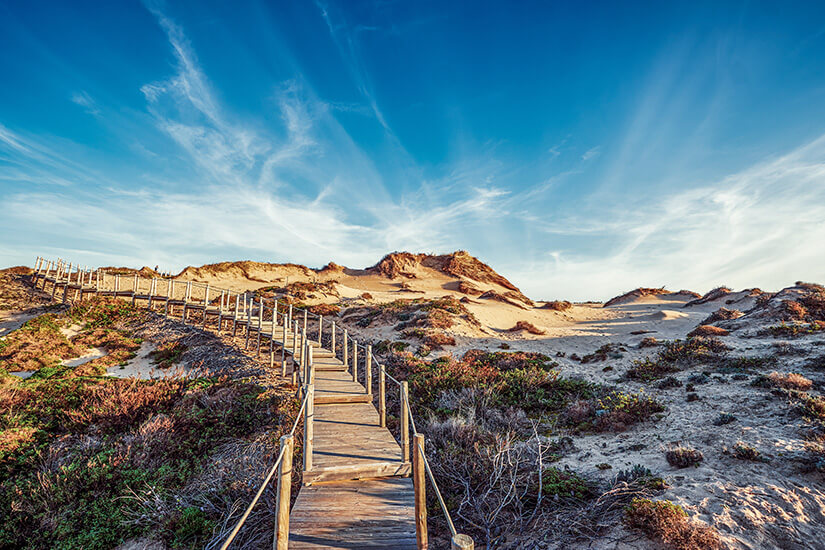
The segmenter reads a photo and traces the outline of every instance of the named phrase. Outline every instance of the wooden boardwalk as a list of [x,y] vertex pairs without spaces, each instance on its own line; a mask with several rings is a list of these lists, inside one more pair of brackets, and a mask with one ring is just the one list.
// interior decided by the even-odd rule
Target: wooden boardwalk
[[411,464],[402,461],[402,450],[387,428],[380,426],[379,415],[363,385],[352,380],[352,376],[340,360],[333,357],[313,358],[315,399],[311,470],[303,473],[304,484],[290,512],[290,548],[307,549],[334,548],[348,549],[363,548],[416,549],[416,535],[414,511],[414,487],[409,476]]
[[[118,297],[157,310],[188,322],[240,336],[260,354],[265,345],[273,368],[277,361],[282,375],[290,375],[312,399],[303,399],[304,429],[304,453],[303,485],[291,509],[288,513],[291,469],[299,465],[279,458],[273,468],[279,467],[276,531],[276,548],[317,549],[410,549],[427,547],[423,436],[417,435],[414,465],[410,463],[409,414],[406,382],[396,382],[401,392],[400,416],[402,448],[386,427],[385,367],[378,365],[379,410],[374,406],[371,346],[360,346],[332,322],[326,333],[323,316],[313,316],[317,337],[310,341],[307,311],[293,318],[293,306],[272,307],[244,292],[211,288],[206,284],[163,278],[112,275],[100,270],[77,270],[75,274],[60,261],[46,263],[39,257],[32,280],[34,286],[51,284],[52,299],[82,301],[85,294]],[[453,549],[473,549],[472,539],[456,533],[450,520]],[[265,487],[265,483],[222,548],[228,547]],[[292,455],[293,435],[284,435],[280,445]],[[441,508],[448,514],[440,495]],[[415,485],[411,477],[415,465]],[[328,341],[330,350],[321,347]]]

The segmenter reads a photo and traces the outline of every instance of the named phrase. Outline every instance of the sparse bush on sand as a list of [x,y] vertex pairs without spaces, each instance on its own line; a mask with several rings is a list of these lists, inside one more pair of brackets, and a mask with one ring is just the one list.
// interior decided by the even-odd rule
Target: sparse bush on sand
[[546,331],[540,329],[531,323],[526,321],[518,321],[515,326],[509,329],[509,332],[516,332],[525,331],[531,334],[538,335],[542,335],[546,334]]
[[772,385],[779,388],[806,391],[812,387],[812,381],[809,379],[797,373],[780,373],[775,371],[770,373],[767,377]]
[[633,365],[626,373],[626,378],[646,382],[658,379],[668,374],[677,372],[690,365],[703,362],[713,362],[718,363],[724,360],[725,355],[730,348],[714,337],[692,337],[685,340],[678,340],[666,342],[655,358],[648,358],[633,361]]
[[688,334],[688,337],[703,336],[726,336],[730,334],[729,330],[711,325],[700,325]]
[[675,550],[713,550],[721,547],[721,542],[717,531],[711,527],[695,520],[691,520],[681,507],[667,500],[656,501],[644,498],[636,498],[625,509],[624,521],[628,527],[640,530],[651,539]]
[[548,309],[561,312],[566,311],[572,308],[573,304],[568,301],[563,301],[555,300],[546,303],[541,309]]
[[752,446],[749,445],[739,440],[730,450],[731,455],[739,460],[752,461],[757,461],[761,462],[765,461],[760,452]]
[[699,451],[690,447],[679,445],[672,445],[666,450],[665,455],[667,462],[672,466],[679,468],[686,468],[686,467],[698,465],[704,458],[703,454]]

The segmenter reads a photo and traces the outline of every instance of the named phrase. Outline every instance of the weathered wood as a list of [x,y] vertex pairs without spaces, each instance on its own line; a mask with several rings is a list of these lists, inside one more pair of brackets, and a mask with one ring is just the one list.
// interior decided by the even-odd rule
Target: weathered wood
[[288,326],[285,317],[283,325],[282,343],[281,348],[281,368],[282,376],[285,377],[286,375],[286,360],[287,334]]
[[290,509],[292,477],[294,438],[292,435],[285,435],[280,438],[280,444],[283,454],[279,468],[277,487],[276,493],[277,497],[276,506],[276,522],[273,549],[277,550],[288,550]]
[[337,357],[336,344],[336,323],[333,319],[332,323],[331,334],[331,344],[330,348],[334,357]]
[[423,452],[424,446],[424,436],[421,434],[415,434],[413,442],[413,467],[412,474],[415,496],[416,537],[419,550],[427,550],[428,546],[427,519],[426,496],[425,484],[426,484]]
[[357,342],[354,338],[352,341],[352,379],[354,383],[358,381],[357,375],[358,377],[358,346]]
[[343,364],[346,370],[349,368],[348,351],[348,331],[344,329],[343,338]]
[[402,459],[405,463],[409,461],[409,420],[408,409],[406,405],[408,394],[408,385],[407,381],[402,381],[400,387],[400,416],[401,438]]
[[320,484],[302,488],[294,504],[290,518],[289,550],[358,549],[412,550],[416,548],[413,511],[414,502],[412,484],[408,478],[388,478],[363,481],[341,482],[333,484]]
[[474,542],[470,536],[463,534],[457,534],[452,537],[451,542],[451,550],[474,550]]
[[315,404],[337,404],[360,403],[370,403],[370,396],[362,393],[361,394],[331,395],[315,396]]
[[367,394],[372,398],[372,346],[367,344],[366,348],[365,363],[365,389]]
[[304,410],[304,447],[303,451],[304,465],[304,471],[308,472],[312,470],[313,462],[314,426],[314,397],[315,393],[314,388],[311,384],[305,385],[305,390],[307,397],[307,401]]
[[386,427],[386,376],[385,367],[383,364],[379,364],[379,427]]
[[323,482],[346,481],[387,477],[405,477],[410,475],[412,468],[411,463],[389,462],[374,462],[376,463],[345,465],[330,467],[316,467],[311,471],[304,471],[303,476],[303,484],[310,485]]

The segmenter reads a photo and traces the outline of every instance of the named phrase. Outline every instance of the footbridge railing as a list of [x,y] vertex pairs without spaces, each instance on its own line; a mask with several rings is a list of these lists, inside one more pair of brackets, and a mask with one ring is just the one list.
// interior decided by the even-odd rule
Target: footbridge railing
[[398,397],[400,465],[411,465],[415,502],[416,537],[418,549],[428,548],[426,488],[429,481],[451,533],[451,545],[453,550],[468,550],[474,547],[473,539],[457,532],[426,455],[424,435],[417,430],[410,404],[408,383],[391,375],[375,354],[371,345],[359,342],[334,320],[279,300],[258,295],[253,292],[231,290],[193,281],[178,281],[168,272],[145,278],[137,272],[124,273],[78,266],[60,259],[52,261],[37,257],[31,283],[45,290],[50,283],[52,299],[57,299],[58,288],[62,287],[61,302],[68,303],[83,301],[84,294],[117,297],[162,313],[166,317],[179,315],[183,322],[207,327],[208,317],[216,318],[217,332],[227,331],[236,336],[239,329],[243,333],[245,350],[255,344],[257,356],[261,355],[263,341],[268,340],[270,369],[275,369],[277,347],[280,351],[279,364],[281,376],[286,378],[289,365],[292,383],[297,386],[301,405],[292,429],[280,439],[280,452],[253,499],[220,548],[226,550],[233,541],[277,472],[276,515],[273,548],[285,550],[288,544],[291,491],[295,431],[303,418],[303,464],[305,472],[312,472],[316,366],[313,356],[327,348],[334,358],[340,361],[354,382],[362,383],[365,401],[376,405],[380,427],[387,428],[387,380],[394,384]]

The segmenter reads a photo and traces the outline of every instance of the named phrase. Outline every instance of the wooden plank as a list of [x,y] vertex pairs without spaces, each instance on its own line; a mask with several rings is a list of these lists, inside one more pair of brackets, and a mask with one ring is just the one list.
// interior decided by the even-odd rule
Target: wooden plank
[[318,549],[322,548],[345,549],[367,548],[374,549],[397,549],[406,550],[416,548],[414,514],[414,497],[412,483],[408,478],[389,478],[376,480],[345,482],[330,484],[324,483],[302,488],[297,498],[290,516],[290,549]]
[[412,472],[410,463],[388,462],[381,463],[345,465],[330,467],[316,467],[311,471],[303,471],[303,485],[312,485],[320,482],[343,481],[391,477],[408,477]]

